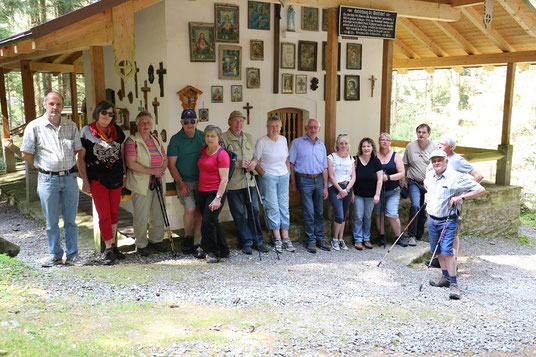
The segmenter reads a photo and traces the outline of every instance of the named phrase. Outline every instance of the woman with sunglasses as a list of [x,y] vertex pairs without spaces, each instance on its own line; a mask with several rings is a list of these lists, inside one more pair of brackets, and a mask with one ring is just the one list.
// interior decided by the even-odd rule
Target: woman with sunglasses
[[118,212],[122,188],[125,184],[125,178],[124,145],[125,135],[119,126],[115,124],[115,109],[113,104],[103,101],[98,103],[93,113],[94,122],[82,128],[80,134],[83,147],[78,156],[78,164],[83,182],[82,190],[87,193],[91,193],[99,218],[99,225],[100,233],[106,247],[103,263],[107,265],[111,264],[117,259],[124,259],[125,255],[119,252],[116,243],[116,234],[118,219]]

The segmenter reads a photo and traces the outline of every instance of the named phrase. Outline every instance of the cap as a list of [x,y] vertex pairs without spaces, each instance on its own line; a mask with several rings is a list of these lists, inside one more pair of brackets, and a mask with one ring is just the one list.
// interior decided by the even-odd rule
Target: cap
[[435,157],[447,158],[447,155],[445,151],[439,149],[435,149],[430,155],[430,161]]
[[187,109],[183,111],[181,115],[181,119],[197,119],[197,117],[196,112],[192,109]]
[[230,115],[228,120],[231,120],[232,118],[237,117],[245,118],[245,117],[242,113],[241,111],[235,110],[236,111],[232,111]]

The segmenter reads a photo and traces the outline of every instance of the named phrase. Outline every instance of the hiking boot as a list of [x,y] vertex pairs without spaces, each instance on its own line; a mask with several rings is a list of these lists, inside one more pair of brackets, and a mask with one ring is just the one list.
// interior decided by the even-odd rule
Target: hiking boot
[[347,251],[348,249],[348,248],[343,239],[339,239],[339,243],[340,249]]
[[450,287],[449,294],[449,298],[455,300],[459,300],[461,296],[461,291],[458,286],[457,284],[451,284]]
[[118,247],[114,244],[112,244],[112,251],[115,258],[116,259],[125,259],[126,257],[126,255],[119,251]]
[[369,242],[371,241],[364,241],[364,243],[363,243],[365,248],[369,249],[373,249],[373,247],[371,243]]
[[194,246],[193,242],[194,240],[192,236],[187,236],[182,239],[182,244],[181,251],[186,255],[192,254],[194,251],[195,246]]
[[450,285],[450,281],[445,276],[441,276],[441,278],[440,279],[436,281],[430,280],[429,282],[431,286],[438,287],[449,287]]
[[274,248],[277,253],[282,253],[282,241],[280,239],[276,239],[275,242],[275,246]]
[[340,249],[339,240],[337,239],[332,239],[331,246],[332,249],[336,251],[340,251]]
[[316,248],[316,244],[314,243],[307,243],[306,245],[306,249],[309,253],[313,253],[313,254],[317,252]]
[[65,264],[67,266],[82,266],[86,264],[79,256],[75,256],[75,257],[66,259]]
[[323,239],[321,240],[317,240],[316,242],[316,246],[320,249],[325,251],[329,251],[331,250],[328,244]]
[[50,256],[49,258],[42,263],[41,262],[41,267],[47,268],[50,267],[57,265],[63,265],[63,259],[61,258],[57,258]]
[[144,257],[146,257],[150,255],[150,252],[148,246],[142,248],[138,247],[137,246],[137,250],[138,254]]
[[386,240],[385,235],[381,234],[383,235],[380,235],[379,239],[378,244],[379,247],[383,246],[385,249],[386,245]]
[[403,247],[407,247],[408,246],[408,242],[402,238],[401,238],[397,241],[397,245],[399,245]]
[[168,250],[166,245],[162,240],[161,242],[151,243],[149,243],[152,247],[153,248],[159,252],[164,252]]
[[261,252],[262,253],[267,253],[271,250],[268,247],[261,242],[261,243],[256,246],[255,249]]
[[242,252],[247,255],[252,255],[253,251],[252,247],[250,246],[245,246],[242,248]]
[[362,242],[355,242],[354,247],[358,250],[363,250],[363,246]]
[[295,248],[290,240],[291,239],[283,239],[283,244],[286,250],[290,252],[295,252]]
[[414,237],[410,237],[408,243],[406,243],[410,246],[416,246],[416,238]]
[[104,253],[104,256],[102,260],[102,264],[107,265],[112,265],[115,259],[115,256],[113,252],[113,248],[107,248]]
[[220,259],[215,255],[212,253],[210,253],[206,255],[206,263],[216,263],[220,261]]
[[205,253],[199,244],[193,246],[193,254],[192,254],[195,258],[200,259],[204,259],[205,257]]

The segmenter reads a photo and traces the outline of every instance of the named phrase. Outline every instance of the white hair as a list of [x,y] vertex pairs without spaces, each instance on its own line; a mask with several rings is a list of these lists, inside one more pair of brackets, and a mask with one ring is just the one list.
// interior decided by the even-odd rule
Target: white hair
[[440,140],[442,141],[446,141],[448,146],[452,147],[453,151],[455,149],[456,145],[456,140],[452,135],[446,134],[444,135],[442,135]]

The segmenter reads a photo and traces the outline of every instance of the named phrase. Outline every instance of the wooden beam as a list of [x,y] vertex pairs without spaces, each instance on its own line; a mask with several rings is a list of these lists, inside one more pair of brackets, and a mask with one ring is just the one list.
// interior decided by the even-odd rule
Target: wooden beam
[[390,132],[391,99],[392,93],[392,72],[394,40],[389,40],[385,39],[383,42],[382,71],[381,103],[380,124],[380,132]]
[[502,36],[498,31],[494,29],[492,25],[486,28],[483,21],[483,16],[478,11],[471,7],[460,8],[462,12],[471,22],[476,27],[493,43],[500,49],[504,52],[514,52],[515,50]]
[[273,38],[273,60],[273,94],[279,94],[279,84],[280,52],[280,33],[281,11],[281,4],[274,4],[274,16],[273,23],[274,27]]
[[421,30],[421,29],[408,19],[400,18],[397,23],[401,25],[409,32],[420,42],[424,45],[434,54],[439,57],[445,57],[449,54],[439,46]]
[[338,85],[337,80],[337,65],[339,61],[338,56],[338,48],[339,44],[338,39],[338,31],[337,27],[338,19],[338,8],[327,8],[328,24],[328,30],[326,50],[326,81],[325,120],[325,133],[324,141],[327,148],[332,148],[335,142],[336,134],[336,119],[337,89]]
[[84,66],[76,66],[68,64],[56,64],[52,63],[34,62],[30,62],[30,70],[37,72],[44,72],[75,73],[84,73]]
[[105,86],[105,81],[104,70],[105,68],[104,63],[103,48],[99,46],[91,46],[90,49],[90,60],[91,84],[92,96],[91,109],[93,110],[98,102],[106,99]]
[[27,60],[21,60],[21,71],[23,95],[25,122],[28,123],[36,118],[36,107],[34,87],[33,74],[30,69],[30,62]]
[[[428,20],[454,22],[459,20],[461,16],[459,10],[447,4],[442,4],[413,0],[323,0],[293,0],[289,2],[293,5],[310,6],[325,8],[337,7],[341,5],[383,10],[394,11],[398,13],[398,17],[414,18]],[[267,0],[264,2],[280,3],[280,0]]]
[[69,73],[70,86],[71,100],[72,115],[72,119],[79,129],[81,129],[83,125],[82,121],[77,120],[79,119],[78,114],[77,92],[76,77],[76,73]]
[[531,38],[536,39],[536,20],[534,14],[526,5],[522,0],[498,0],[499,4],[504,8],[519,25]]
[[407,54],[409,58],[416,59],[421,57],[408,45],[401,40],[400,39],[396,39],[395,43],[393,44],[397,47],[406,54]]
[[501,144],[506,145],[510,144],[511,121],[513,100],[515,81],[516,63],[508,63],[507,68],[507,72],[505,86],[505,91],[503,111],[502,133],[501,140]]
[[442,22],[438,22],[434,21],[433,23],[446,35],[468,54],[480,54],[480,51],[475,47],[461,34],[451,25],[448,23]]
[[7,98],[6,94],[5,81],[4,69],[0,67],[0,101],[2,118],[3,134],[2,149],[6,172],[14,172],[16,169],[16,163],[14,153],[11,151],[7,150],[6,146],[10,143],[12,143],[10,136],[8,112],[7,103]]
[[453,8],[472,7],[470,6],[482,5],[484,4],[484,0],[452,0],[451,5]]
[[518,52],[512,52],[492,54],[487,54],[460,56],[455,56],[439,58],[430,58],[410,59],[406,60],[402,59],[393,59],[393,68],[421,69],[429,67],[438,68],[448,68],[460,66],[481,66],[486,64],[501,65],[511,62],[521,62],[536,63],[536,51],[522,51]]

